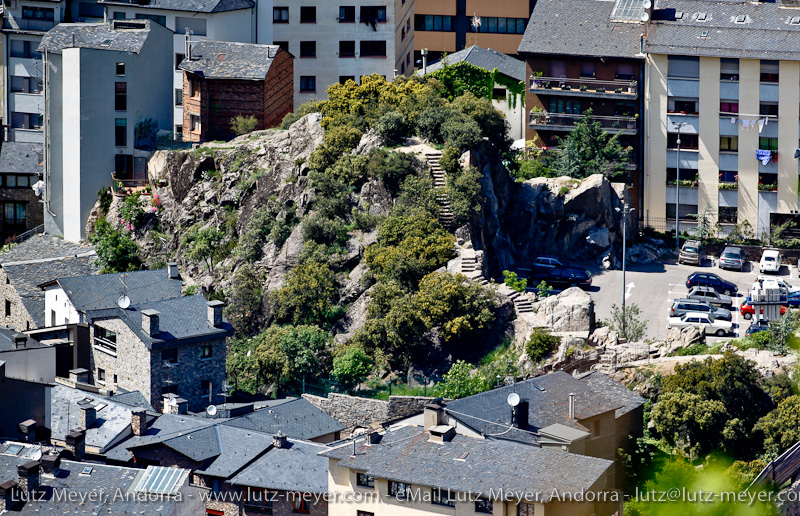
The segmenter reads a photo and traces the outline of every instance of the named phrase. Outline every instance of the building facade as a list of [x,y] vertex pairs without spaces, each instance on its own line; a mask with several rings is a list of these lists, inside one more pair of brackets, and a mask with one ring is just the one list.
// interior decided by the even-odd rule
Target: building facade
[[410,75],[413,70],[414,29],[413,20],[415,0],[351,0],[346,5],[312,0],[275,0],[273,11],[273,24],[274,44],[281,46],[296,57],[294,68],[294,104],[298,106],[309,100],[326,98],[327,86],[351,79],[358,82],[363,75],[379,74],[390,80],[396,75]]
[[5,241],[42,225],[44,220],[41,198],[33,188],[42,177],[43,152],[43,145],[38,143],[12,142],[2,142],[0,149],[0,203],[2,203],[2,225],[0,225],[0,237]]

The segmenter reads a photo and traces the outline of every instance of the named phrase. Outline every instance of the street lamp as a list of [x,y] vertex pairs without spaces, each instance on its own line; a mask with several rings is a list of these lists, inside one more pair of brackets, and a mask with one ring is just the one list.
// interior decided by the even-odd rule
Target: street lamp
[[677,149],[676,172],[676,236],[675,234],[676,242],[676,252],[678,255],[680,251],[679,230],[679,198],[680,178],[679,180],[680,172],[680,149],[681,141],[680,136],[682,128],[688,124],[685,122],[674,123],[674,125],[677,130]]
[[633,208],[628,206],[627,200],[623,200],[623,209],[615,208],[618,213],[622,213],[623,245],[622,268],[622,331],[627,339],[626,325],[627,321],[626,306],[626,233],[627,235],[626,224],[628,215],[637,211]]

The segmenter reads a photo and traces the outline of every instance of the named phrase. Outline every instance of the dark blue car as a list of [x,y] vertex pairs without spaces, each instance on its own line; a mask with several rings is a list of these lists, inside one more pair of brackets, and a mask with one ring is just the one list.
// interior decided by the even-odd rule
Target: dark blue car
[[698,272],[692,274],[687,278],[686,287],[690,289],[695,286],[705,286],[713,288],[717,292],[724,295],[733,296],[737,294],[738,288],[735,284],[726,280],[715,274],[711,273]]

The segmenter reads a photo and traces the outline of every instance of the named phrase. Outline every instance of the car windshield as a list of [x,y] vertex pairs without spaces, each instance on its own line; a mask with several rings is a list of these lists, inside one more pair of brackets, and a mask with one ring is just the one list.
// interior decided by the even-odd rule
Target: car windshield
[[696,253],[698,252],[696,247],[684,247],[684,251],[688,253]]

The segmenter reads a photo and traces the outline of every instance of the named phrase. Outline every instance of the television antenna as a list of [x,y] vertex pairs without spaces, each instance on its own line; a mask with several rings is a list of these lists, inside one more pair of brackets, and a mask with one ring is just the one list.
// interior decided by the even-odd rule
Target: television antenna
[[123,309],[127,309],[130,306],[131,302],[130,298],[127,295],[127,290],[128,288],[125,282],[125,277],[126,279],[127,274],[123,274],[120,278],[124,289],[121,295],[117,301],[118,306]]

